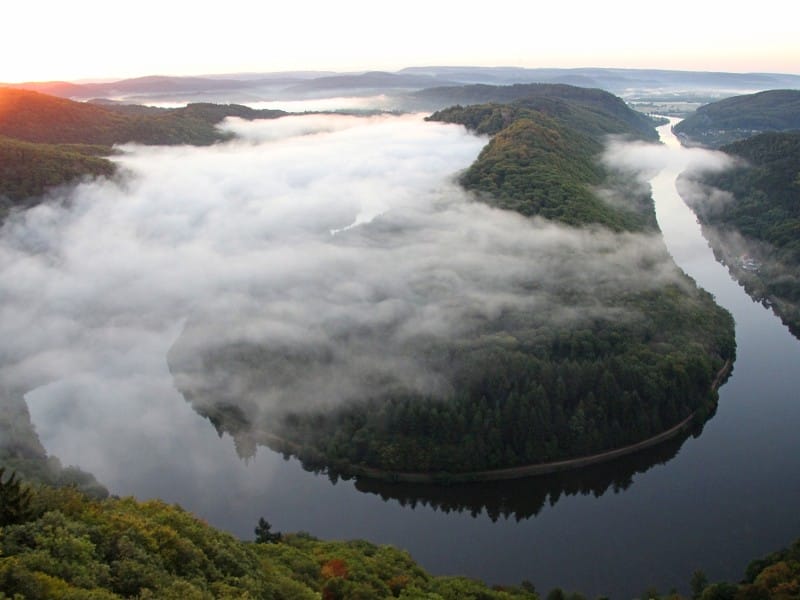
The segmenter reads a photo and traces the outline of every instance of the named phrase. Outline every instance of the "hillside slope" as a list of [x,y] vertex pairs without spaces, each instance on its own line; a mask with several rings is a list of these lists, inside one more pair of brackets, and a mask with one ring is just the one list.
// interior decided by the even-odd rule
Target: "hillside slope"
[[800,90],[770,90],[753,94],[732,97],[700,107],[697,111],[675,126],[674,131],[685,145],[699,145],[714,148],[764,132],[800,130]]
[[[91,500],[70,488],[14,488],[7,475],[0,475],[0,495],[6,503],[0,513],[0,598],[113,600],[123,598],[186,600],[261,598],[279,600],[344,600],[400,598],[404,600],[539,600],[532,582],[490,588],[483,583],[463,577],[430,575],[404,551],[363,541],[325,542],[304,533],[281,536],[271,531],[267,523],[261,543],[246,543],[211,527],[180,508],[157,501],[138,502],[130,498]],[[691,576],[692,597],[696,600],[713,600],[721,598],[796,598],[800,582],[800,539],[790,546],[749,563],[741,583],[710,583],[700,571]],[[585,600],[582,595],[555,588],[546,597]],[[674,592],[660,597],[654,590],[648,598],[680,600],[684,597]]]
[[[565,111],[576,113],[580,110],[582,122],[602,129],[604,133],[632,135],[641,139],[656,141],[657,135],[654,129],[654,123],[649,117],[628,107],[622,99],[604,90],[561,84],[518,84],[506,86],[497,86],[477,84],[467,86],[430,88],[416,93],[414,97],[420,101],[448,105],[470,105],[491,103],[498,104],[508,104],[519,102],[528,108],[539,110],[553,116]],[[569,120],[573,126],[578,125],[574,116]]]
[[462,124],[478,133],[494,135],[479,157],[460,178],[461,184],[468,189],[484,193],[485,202],[529,216],[538,216],[576,226],[598,224],[616,231],[639,231],[657,228],[648,190],[635,190],[635,182],[626,180],[627,189],[622,190],[628,201],[625,205],[607,203],[596,192],[601,185],[622,185],[598,160],[606,134],[633,135],[639,131],[607,115],[597,115],[567,101],[556,99],[528,99],[505,105],[492,104],[451,108],[432,114],[430,120]]
[[0,87],[0,135],[31,142],[56,144],[60,143],[110,145],[131,142],[146,144],[168,145],[181,144],[206,145],[231,138],[214,126],[229,115],[248,119],[277,118],[287,113],[277,110],[255,110],[239,105],[196,104],[176,109],[156,109],[133,112],[123,106],[82,103],[30,91]]
[[109,176],[115,172],[114,163],[102,157],[112,155],[112,145],[131,142],[154,145],[207,145],[230,139],[231,135],[215,127],[226,117],[236,117],[249,120],[278,118],[288,113],[278,110],[255,110],[243,105],[198,103],[175,109],[168,109],[119,104],[82,103],[23,89],[0,88],[0,221],[14,205],[25,207],[36,203],[49,188],[76,182],[88,177]]
[[114,163],[97,154],[106,154],[107,148],[86,145],[52,144],[35,144],[0,136],[0,222],[11,207],[25,205],[27,200],[33,201],[51,187],[76,182],[88,177],[111,176],[115,170]]
[[722,151],[741,160],[743,165],[726,172],[704,176],[699,183],[731,194],[727,201],[708,202],[704,194],[684,193],[698,216],[718,258],[724,262],[752,296],[771,305],[796,337],[800,337],[800,132],[789,133],[766,133],[721,147]]
[[[434,577],[425,572],[406,552],[365,542],[322,542],[304,533],[280,538],[280,543],[245,543],[211,527],[180,508],[158,501],[138,502],[130,498],[91,500],[70,488],[44,488],[34,488],[23,518],[10,519],[0,510],[0,598],[23,598],[30,600],[61,598],[108,600],[123,598],[157,598],[163,600],[200,600],[214,598],[258,598],[286,600],[413,598],[439,600],[483,599],[488,600],[538,599],[531,586],[491,589],[483,583],[460,577]],[[0,483],[0,496],[11,487]]]

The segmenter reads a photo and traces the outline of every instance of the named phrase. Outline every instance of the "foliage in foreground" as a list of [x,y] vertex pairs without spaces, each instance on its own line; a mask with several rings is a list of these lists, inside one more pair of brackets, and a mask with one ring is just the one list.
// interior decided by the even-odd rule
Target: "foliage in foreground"
[[[140,502],[130,498],[92,500],[72,488],[27,487],[31,510],[22,521],[0,526],[0,598],[109,600],[118,598],[165,599],[257,598],[291,600],[320,599],[490,600],[539,599],[534,587],[529,581],[517,586],[489,586],[464,577],[433,577],[416,564],[408,553],[389,546],[379,546],[363,541],[321,541],[305,533],[286,535],[278,543],[247,543],[214,529],[177,506],[155,501]],[[742,583],[711,583],[698,571],[690,579],[693,600],[800,599],[800,539],[791,546],[750,563]],[[584,596],[557,588],[547,595],[548,600],[582,600]],[[641,597],[658,598],[658,592],[648,591]],[[661,597],[681,599],[675,592]]]
[[368,599],[391,598],[438,600],[461,599],[506,600],[538,597],[529,588],[490,589],[485,584],[461,577],[433,577],[420,568],[406,552],[361,541],[343,542],[322,542],[306,534],[286,535],[280,543],[245,543],[207,525],[179,507],[158,501],[138,502],[132,498],[92,500],[73,489],[43,487],[30,489],[33,515],[26,521],[0,527],[0,598],[22,597],[27,599],[64,598],[104,600],[115,598],[204,599],[208,598],[323,599]]

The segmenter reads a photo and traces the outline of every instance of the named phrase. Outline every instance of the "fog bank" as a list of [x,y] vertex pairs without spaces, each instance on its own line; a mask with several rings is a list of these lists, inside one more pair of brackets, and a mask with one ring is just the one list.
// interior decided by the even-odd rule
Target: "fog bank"
[[[157,417],[136,409],[138,405],[158,408],[156,388],[172,386],[163,355],[188,321],[192,332],[180,340],[189,355],[240,344],[260,346],[303,359],[301,372],[269,373],[270,391],[253,400],[267,407],[331,404],[360,397],[379,382],[427,394],[446,394],[449,385],[429,369],[421,348],[475,331],[476,326],[512,310],[524,310],[535,323],[578,324],[588,319],[637,319],[606,301],[612,293],[650,289],[679,279],[658,237],[567,228],[488,207],[467,195],[453,180],[475,158],[486,141],[457,126],[424,122],[420,116],[355,117],[308,115],[252,123],[231,119],[222,126],[240,136],[235,141],[210,147],[126,147],[117,159],[126,175],[122,184],[104,181],[85,184],[32,210],[9,217],[0,231],[0,276],[3,286],[0,332],[4,340],[0,376],[5,386],[38,391],[28,396],[61,408],[37,414],[53,429],[77,415],[88,420],[124,416],[126,430],[167,431]],[[103,398],[113,410],[87,410],[87,398]],[[631,153],[641,158],[660,151],[641,146]],[[613,161],[628,154],[620,145]],[[236,380],[225,383],[236,394]]]

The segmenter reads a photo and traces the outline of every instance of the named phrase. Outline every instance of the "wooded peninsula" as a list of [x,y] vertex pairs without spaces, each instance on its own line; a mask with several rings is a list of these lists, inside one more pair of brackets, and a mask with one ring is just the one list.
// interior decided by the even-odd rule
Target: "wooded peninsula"
[[[461,124],[476,132],[493,136],[478,158],[458,179],[476,200],[535,220],[610,237],[610,246],[641,235],[655,256],[609,257],[605,269],[652,283],[634,291],[588,271],[583,276],[597,279],[591,290],[551,281],[526,282],[532,294],[545,292],[578,318],[563,323],[545,313],[510,308],[495,318],[476,318],[465,332],[448,340],[421,338],[407,343],[408,356],[422,357],[431,370],[449,383],[450,393],[439,397],[415,393],[398,380],[391,393],[353,398],[325,411],[294,410],[290,405],[267,411],[258,401],[278,382],[302,378],[309,368],[334,364],[341,349],[272,347],[245,343],[230,347],[212,346],[198,357],[192,322],[170,352],[170,366],[186,398],[220,430],[233,434],[241,454],[249,457],[259,443],[299,457],[307,468],[344,476],[360,475],[393,480],[418,472],[439,481],[458,481],[480,472],[573,459],[629,446],[657,436],[693,416],[702,423],[716,402],[715,380],[736,355],[732,317],[674,265],[661,239],[648,186],[633,175],[604,166],[599,158],[608,135],[652,140],[654,124],[607,92],[562,86],[531,86],[533,96],[508,103],[455,107],[433,114],[430,120]],[[349,331],[342,347],[362,335],[391,340],[392,330]],[[241,394],[233,398],[219,382],[233,380]],[[614,307],[616,317],[593,310],[599,305]]]

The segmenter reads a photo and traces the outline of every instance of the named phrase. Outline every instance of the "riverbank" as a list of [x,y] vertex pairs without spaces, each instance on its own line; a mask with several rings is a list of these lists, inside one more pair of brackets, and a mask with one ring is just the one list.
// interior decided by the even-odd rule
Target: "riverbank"
[[[459,473],[443,472],[399,472],[350,465],[345,469],[336,469],[338,474],[400,483],[433,484],[468,483],[509,480],[551,474],[558,472],[583,468],[616,459],[657,445],[673,438],[691,427],[697,415],[697,410],[675,426],[657,435],[630,445],[600,453],[552,462],[523,465],[515,467]],[[710,388],[715,393],[732,371],[733,362],[729,359],[717,373]],[[268,433],[268,438],[276,450],[294,453],[297,449],[293,443]]]

